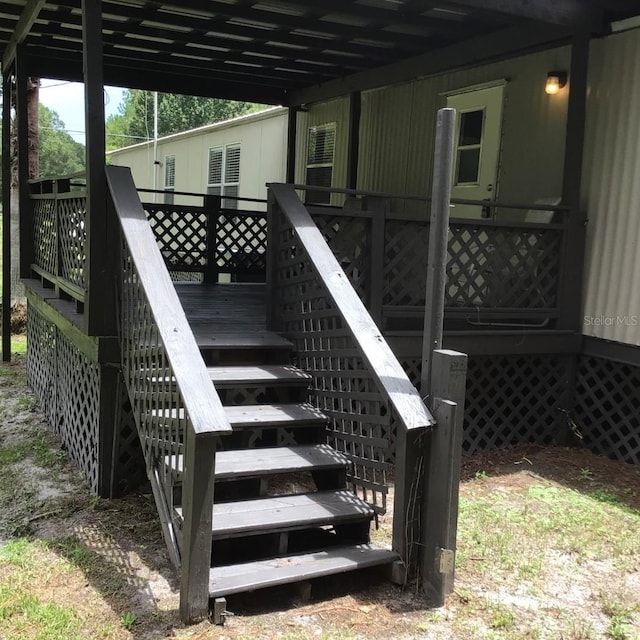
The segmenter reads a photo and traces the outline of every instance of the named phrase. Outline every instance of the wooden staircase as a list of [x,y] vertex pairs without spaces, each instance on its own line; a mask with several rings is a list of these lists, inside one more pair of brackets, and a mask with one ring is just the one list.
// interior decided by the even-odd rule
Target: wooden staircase
[[[216,455],[212,539],[212,564],[209,583],[210,598],[214,598],[398,561],[397,553],[371,546],[369,534],[375,511],[346,487],[349,459],[325,443],[327,416],[305,401],[310,376],[291,364],[292,344],[272,332],[217,333],[215,341],[195,322],[194,333],[211,378],[223,402],[233,433],[221,439],[221,449]],[[181,546],[182,510],[180,505],[181,457],[165,458],[173,479],[173,521],[179,547]]]

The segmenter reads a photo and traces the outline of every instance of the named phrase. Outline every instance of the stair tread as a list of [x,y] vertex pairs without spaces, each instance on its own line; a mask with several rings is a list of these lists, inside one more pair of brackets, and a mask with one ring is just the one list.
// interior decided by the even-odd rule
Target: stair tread
[[[214,540],[244,535],[252,535],[276,531],[288,531],[316,526],[336,524],[373,519],[374,513],[372,507],[348,490],[337,490],[280,496],[215,504],[213,508],[213,518],[212,533]],[[177,507],[176,514],[182,519],[182,509]]]
[[[325,424],[327,416],[321,411],[308,403],[292,403],[290,404],[269,404],[225,406],[224,410],[230,423],[233,428],[254,427],[272,427],[292,425],[294,422],[296,426]],[[155,409],[150,411],[151,416],[170,420],[183,419],[184,415],[184,409],[168,408],[159,410]]]
[[[326,444],[302,445],[288,447],[278,447],[259,449],[248,449],[221,451],[216,454],[215,465],[215,473],[216,479],[237,479],[293,472],[344,468],[350,464],[349,459]],[[164,460],[168,466],[172,466],[175,473],[181,474],[183,470],[183,457],[179,454],[172,463],[169,457]]]
[[226,406],[224,409],[232,427],[255,426],[280,426],[294,423],[298,425],[323,423],[327,422],[327,416],[320,410],[308,403],[293,403],[289,404],[270,404]]
[[369,544],[335,547],[317,552],[212,568],[210,572],[209,591],[212,598],[295,582],[339,573],[392,563],[400,558],[395,552],[375,547]]
[[230,366],[214,366],[207,369],[212,380],[217,386],[244,384],[307,384],[311,379],[310,375],[291,365],[268,365]]
[[213,331],[209,325],[192,321],[191,326],[197,345],[201,349],[280,349],[291,350],[293,345],[290,341],[273,332],[257,330],[253,331],[241,330],[242,331],[224,330]]

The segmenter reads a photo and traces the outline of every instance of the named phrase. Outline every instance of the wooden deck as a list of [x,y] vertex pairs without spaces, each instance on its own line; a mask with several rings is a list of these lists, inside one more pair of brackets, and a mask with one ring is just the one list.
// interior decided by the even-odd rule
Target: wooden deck
[[266,328],[266,285],[258,283],[201,284],[191,283],[177,283],[175,287],[198,345],[202,349],[220,349],[244,347],[251,348],[289,348],[292,344]]

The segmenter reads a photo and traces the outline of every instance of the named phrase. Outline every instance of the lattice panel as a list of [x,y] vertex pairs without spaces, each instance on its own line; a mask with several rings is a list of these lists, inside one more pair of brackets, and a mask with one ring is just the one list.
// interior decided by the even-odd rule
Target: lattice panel
[[468,366],[463,450],[466,454],[528,442],[547,444],[560,437],[566,422],[560,409],[565,409],[569,360],[560,356],[487,356],[470,358]]
[[30,387],[39,398],[40,406],[52,428],[57,429],[56,406],[56,327],[44,319],[30,304],[27,313],[27,352],[26,367],[27,381]]
[[120,324],[123,373],[144,457],[149,468],[156,466],[166,486],[170,486],[174,481],[168,466],[163,463],[165,459],[177,464],[177,457],[182,452],[184,438],[188,425],[188,416],[181,393],[175,386],[173,373],[159,331],[125,242],[123,240],[122,249],[121,318]]
[[531,309],[556,307],[562,236],[559,229],[539,229],[478,226],[456,223],[451,225],[448,247],[447,280],[445,306]]
[[56,214],[56,201],[53,199],[41,199],[33,200],[33,223],[34,245],[34,260],[36,265],[52,275],[57,275],[57,237]]
[[363,302],[367,304],[370,295],[369,288],[371,252],[370,221],[366,219],[344,216],[328,216],[316,214],[313,219],[339,263]]
[[113,490],[115,495],[124,495],[139,486],[146,478],[146,467],[134,419],[133,412],[124,381],[121,375],[118,383],[119,399],[119,405],[113,475]]
[[86,254],[85,250],[86,238],[85,220],[86,216],[86,197],[80,195],[79,197],[59,199],[57,203],[58,211],[59,264],[59,276],[83,290],[85,289],[85,283],[84,274],[86,262]]
[[584,438],[585,445],[595,452],[623,461],[636,464],[640,464],[640,368],[626,364],[592,356],[584,355],[579,358],[576,385],[576,402],[574,410],[574,419]]
[[169,269],[173,271],[205,271],[207,264],[208,217],[202,207],[159,204],[153,205],[146,202],[143,206],[161,252]]
[[219,271],[237,276],[247,275],[266,274],[267,219],[265,214],[256,213],[247,215],[240,212],[222,212],[218,217],[216,227],[216,264]]
[[427,222],[413,221],[387,221],[385,228],[385,239],[383,277],[383,304],[397,306],[420,306],[424,308],[429,238]]
[[354,464],[348,479],[358,494],[379,512],[385,512],[388,487],[386,479],[387,458],[391,427],[391,413],[387,402],[382,396],[356,349],[353,339],[343,325],[341,317],[330,301],[306,256],[283,217],[279,215],[276,232],[276,298],[284,334],[294,342],[300,367],[312,374],[314,381],[310,393],[312,401],[329,416],[328,442],[337,450],[346,454]]
[[71,343],[59,331],[56,345],[59,433],[63,444],[70,456],[83,471],[93,493],[98,493],[99,457],[99,414],[101,377],[98,364],[90,361]]

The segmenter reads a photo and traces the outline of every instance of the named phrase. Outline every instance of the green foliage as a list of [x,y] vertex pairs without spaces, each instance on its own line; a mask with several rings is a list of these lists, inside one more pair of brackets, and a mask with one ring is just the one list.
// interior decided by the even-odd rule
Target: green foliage
[[[158,136],[164,136],[220,121],[261,109],[263,105],[217,99],[158,93]],[[152,138],[154,128],[153,103],[153,92],[140,90],[131,90],[125,93],[123,100],[119,107],[119,114],[110,116],[106,124],[106,137],[107,149],[114,149]]]
[[43,177],[48,176],[59,176],[71,174],[84,170],[85,164],[85,147],[73,139],[65,130],[65,125],[56,112],[40,103],[39,108],[39,175]]

